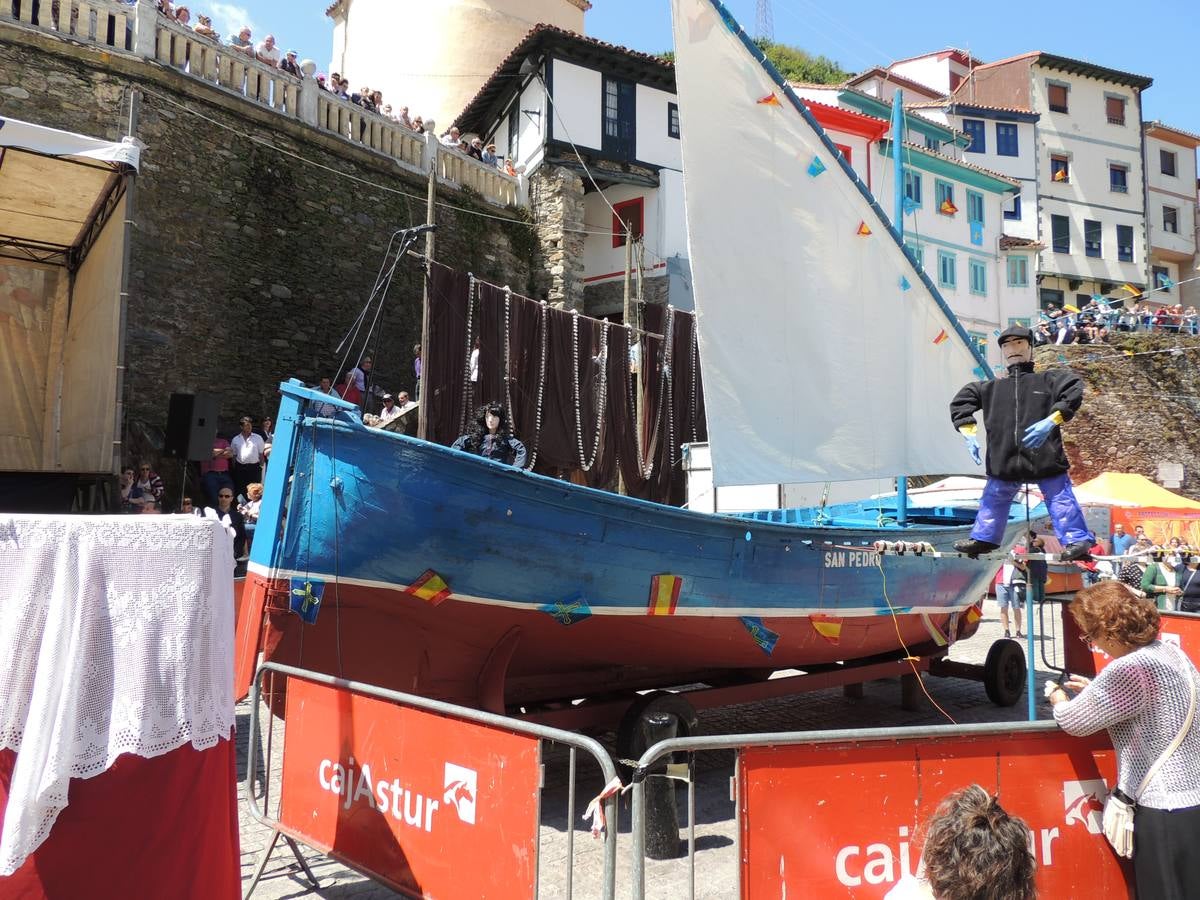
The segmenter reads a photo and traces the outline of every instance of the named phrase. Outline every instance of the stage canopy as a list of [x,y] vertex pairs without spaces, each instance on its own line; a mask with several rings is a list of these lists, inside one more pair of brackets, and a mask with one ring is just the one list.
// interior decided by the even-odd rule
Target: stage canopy
[[1200,509],[1200,503],[1165,489],[1139,474],[1106,472],[1089,481],[1075,486],[1075,493],[1080,503],[1126,507],[1140,507],[1162,509]]

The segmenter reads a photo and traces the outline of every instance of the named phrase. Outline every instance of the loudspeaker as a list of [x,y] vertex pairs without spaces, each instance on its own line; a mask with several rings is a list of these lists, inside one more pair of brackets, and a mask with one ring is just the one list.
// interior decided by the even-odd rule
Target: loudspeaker
[[212,448],[216,433],[219,403],[215,395],[205,393],[195,394],[173,393],[170,397],[167,422],[164,439],[164,456],[193,461],[206,461],[211,459]]

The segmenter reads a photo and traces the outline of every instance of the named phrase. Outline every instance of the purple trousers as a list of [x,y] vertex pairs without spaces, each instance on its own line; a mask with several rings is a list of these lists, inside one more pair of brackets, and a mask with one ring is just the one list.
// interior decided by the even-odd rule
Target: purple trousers
[[[1094,537],[1088,528],[1068,475],[1064,473],[1038,482],[1058,540],[1064,546],[1082,541],[1094,542]],[[1008,521],[1011,504],[1022,483],[988,477],[971,534],[972,539],[997,544],[1001,544]]]

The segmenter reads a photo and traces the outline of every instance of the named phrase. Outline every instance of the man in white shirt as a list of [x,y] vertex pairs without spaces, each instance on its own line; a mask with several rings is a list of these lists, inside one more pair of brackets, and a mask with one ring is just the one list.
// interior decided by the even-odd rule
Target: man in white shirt
[[244,496],[247,485],[262,481],[262,463],[264,459],[265,443],[260,435],[253,433],[254,420],[247,416],[240,420],[241,430],[231,441],[230,448],[233,452],[232,467],[232,475],[235,487],[235,495],[239,494]]
[[448,133],[442,136],[441,141],[443,145],[456,149],[458,148],[461,140],[459,128],[455,127],[451,127]]
[[401,410],[400,406],[396,405],[394,397],[391,393],[385,393],[382,398],[383,404],[378,417],[378,427],[382,428],[401,415]]
[[275,39],[273,35],[268,34],[255,48],[255,55],[258,60],[273,67],[278,67],[280,60],[280,52],[278,48],[275,44]]

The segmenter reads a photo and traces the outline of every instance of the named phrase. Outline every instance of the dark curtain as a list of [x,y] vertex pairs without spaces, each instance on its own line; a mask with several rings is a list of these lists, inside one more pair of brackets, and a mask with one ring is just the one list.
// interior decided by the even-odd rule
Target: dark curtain
[[[429,439],[448,445],[464,430],[477,405],[486,401],[497,401],[509,408],[515,434],[526,444],[536,471],[615,491],[619,474],[629,495],[660,502],[682,504],[686,487],[681,465],[680,444],[706,438],[692,315],[647,305],[644,312],[644,334],[632,336],[625,327],[555,309],[483,282],[471,283],[470,277],[434,263],[430,275],[431,335],[423,360],[428,369]],[[634,429],[629,349],[631,342],[639,348],[642,374],[636,380],[640,401],[640,428]],[[477,336],[480,341],[480,378],[475,390],[466,379],[471,348]]]

